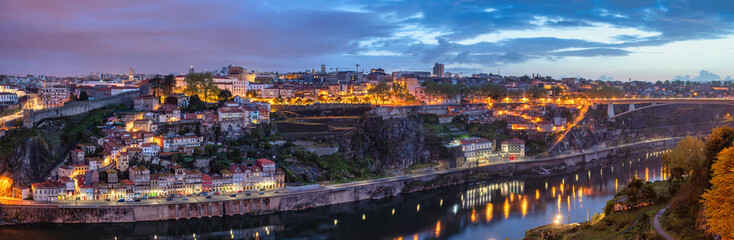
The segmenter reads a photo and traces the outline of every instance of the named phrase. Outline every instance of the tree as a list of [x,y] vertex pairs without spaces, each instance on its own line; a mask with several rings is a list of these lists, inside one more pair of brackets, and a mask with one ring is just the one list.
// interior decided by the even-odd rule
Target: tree
[[153,92],[152,96],[158,97],[162,95],[163,93],[163,85],[162,85],[164,80],[162,76],[161,75],[157,75],[149,81],[151,89]]
[[174,91],[176,85],[176,81],[174,75],[170,74],[168,75],[166,75],[161,83],[161,88],[166,96],[171,94],[175,92]]
[[82,91],[79,96],[79,100],[82,101],[90,100],[89,99],[89,97],[86,91]]
[[202,102],[198,95],[194,95],[192,96],[191,96],[188,107],[189,111],[194,112],[204,110],[207,108],[206,103]]
[[228,90],[227,89],[219,91],[218,97],[220,102],[222,102],[229,101],[232,97],[232,93]]
[[203,96],[202,101],[207,101],[211,100],[210,96],[215,96],[219,94],[219,90],[214,84],[213,79],[213,75],[210,73],[189,73],[184,80],[185,84],[184,93],[188,95],[198,95]]
[[705,144],[697,138],[688,136],[680,140],[677,146],[672,149],[673,150],[662,155],[662,161],[671,171],[672,178],[682,178],[684,174],[689,175],[700,170],[703,166],[705,162],[704,148]]
[[205,151],[208,157],[209,156],[213,156],[217,153],[218,149],[219,148],[215,145],[211,144],[207,144],[205,147]]
[[704,214],[708,225],[707,232],[721,235],[723,239],[734,239],[734,201],[731,200],[734,195],[734,147],[728,147],[722,151],[717,155],[716,159],[711,168],[711,173],[712,177],[711,182],[712,186],[703,195]]
[[77,96],[75,95],[77,94],[71,93],[70,94],[70,98],[69,96],[70,101],[75,101],[79,100]]
[[723,150],[728,147],[731,147],[734,141],[734,128],[730,127],[719,127],[713,129],[711,134],[706,137],[705,150],[704,150],[706,158],[709,162],[712,162],[719,152]]
[[368,93],[375,96],[376,100],[384,101],[385,98],[389,97],[390,93],[390,86],[384,81],[380,81],[378,84],[368,90]]
[[258,96],[257,91],[253,89],[251,90],[247,90],[246,94],[248,98],[254,98]]
[[540,87],[535,86],[537,87],[532,87],[528,89],[528,91],[532,96],[534,98],[545,98],[547,94],[548,91]]

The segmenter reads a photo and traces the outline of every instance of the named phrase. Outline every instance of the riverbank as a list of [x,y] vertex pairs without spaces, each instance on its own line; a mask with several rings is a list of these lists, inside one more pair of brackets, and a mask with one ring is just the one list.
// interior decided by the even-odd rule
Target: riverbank
[[[521,162],[511,162],[481,166],[474,168],[464,168],[422,173],[367,181],[339,184],[312,190],[293,192],[269,193],[264,195],[230,198],[223,196],[215,199],[193,202],[161,202],[154,204],[122,203],[118,205],[69,205],[47,204],[13,204],[0,206],[3,219],[19,219],[19,223],[112,223],[188,219],[251,214],[260,215],[284,211],[298,210],[371,199],[378,199],[395,196],[399,194],[465,183],[472,180],[477,181],[476,175],[482,173],[498,173],[517,174],[530,173],[533,168],[541,167],[551,169],[572,169],[581,167],[588,162],[593,162],[613,156],[623,156],[634,152],[673,147],[680,138],[667,138],[636,143],[550,158],[528,160]],[[488,179],[496,176],[489,174]]]
[[614,204],[620,200],[626,199],[623,193],[624,189],[615,195],[615,197],[608,201],[606,206],[611,209],[596,209],[588,221],[570,223],[568,224],[556,223],[540,226],[526,231],[525,239],[638,239],[664,239],[658,230],[657,218],[660,212],[668,206],[668,202],[671,197],[668,190],[670,185],[669,181],[658,181],[644,184],[649,185],[655,192],[657,201],[652,204],[631,210],[614,211]]

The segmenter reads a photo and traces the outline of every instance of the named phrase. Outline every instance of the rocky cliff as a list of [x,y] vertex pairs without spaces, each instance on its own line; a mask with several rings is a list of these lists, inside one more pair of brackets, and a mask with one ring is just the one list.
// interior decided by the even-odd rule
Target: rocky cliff
[[37,131],[26,129],[18,129],[10,132],[0,140],[3,144],[2,150],[4,153],[0,155],[0,176],[7,177],[13,180],[13,187],[29,187],[31,183],[36,180],[38,176],[42,174],[52,160],[52,152],[48,143],[44,141]]
[[390,168],[406,168],[415,163],[439,160],[440,140],[438,145],[431,141],[431,137],[428,132],[424,127],[422,119],[418,117],[412,116],[405,118],[384,119],[374,116],[366,116],[355,128],[355,130],[346,135],[338,148],[349,158],[372,158],[379,161],[383,167]]

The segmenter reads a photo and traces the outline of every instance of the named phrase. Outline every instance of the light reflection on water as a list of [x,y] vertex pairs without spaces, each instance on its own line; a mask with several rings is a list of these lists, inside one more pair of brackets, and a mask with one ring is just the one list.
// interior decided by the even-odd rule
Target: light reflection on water
[[455,186],[424,192],[402,195],[393,198],[345,204],[296,212],[288,212],[266,216],[241,216],[207,219],[126,224],[29,225],[0,228],[0,235],[8,236],[12,239],[115,239],[194,239],[194,233],[196,239],[434,239],[438,237],[450,239],[489,239],[522,238],[526,230],[557,221],[561,223],[585,221],[592,213],[601,212],[605,202],[635,176],[651,180],[667,179],[666,168],[661,165],[657,152],[632,158],[616,160],[603,166],[592,166],[578,173],[573,172],[558,176],[541,176],[519,177],[474,185]]

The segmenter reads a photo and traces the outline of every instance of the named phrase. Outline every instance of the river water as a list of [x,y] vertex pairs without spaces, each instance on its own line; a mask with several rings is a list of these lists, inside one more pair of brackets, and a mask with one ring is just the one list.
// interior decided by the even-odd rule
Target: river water
[[526,230],[558,221],[563,223],[584,221],[596,212],[601,212],[605,204],[618,190],[635,177],[652,181],[665,179],[663,167],[657,153],[652,153],[608,160],[602,163],[589,164],[584,168],[574,172],[550,176],[529,176],[504,179],[476,184],[468,184],[397,196],[389,199],[363,201],[294,212],[287,212],[265,216],[241,216],[187,220],[115,224],[36,224],[0,227],[0,239],[407,239],[522,239]]

